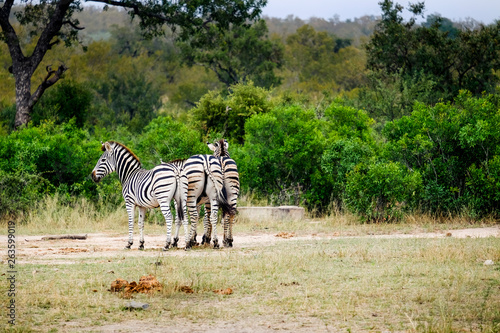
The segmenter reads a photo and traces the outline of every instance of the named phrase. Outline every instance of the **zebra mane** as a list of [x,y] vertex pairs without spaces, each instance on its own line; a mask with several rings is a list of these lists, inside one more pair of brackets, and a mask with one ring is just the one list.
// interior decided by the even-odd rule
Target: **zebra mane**
[[221,158],[222,156],[226,156],[227,152],[225,150],[225,141],[224,139],[220,139],[219,141],[220,153]]
[[166,162],[162,161],[162,163],[172,163],[172,164],[184,162],[186,159],[176,159]]
[[[123,144],[115,141],[108,141],[108,143],[113,144],[119,145],[120,146],[130,153],[140,164],[140,159],[127,147]],[[104,144],[101,149],[103,151],[105,151]]]

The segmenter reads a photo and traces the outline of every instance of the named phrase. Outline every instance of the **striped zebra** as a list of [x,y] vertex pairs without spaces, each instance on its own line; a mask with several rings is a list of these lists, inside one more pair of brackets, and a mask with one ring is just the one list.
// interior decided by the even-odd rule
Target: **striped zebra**
[[128,215],[129,233],[129,240],[125,249],[130,249],[133,243],[133,228],[135,208],[138,207],[139,213],[138,223],[140,232],[140,250],[144,250],[144,237],[143,233],[145,212],[149,208],[155,208],[159,206],[166,220],[167,234],[166,244],[163,250],[168,250],[171,244],[172,218],[170,204],[173,198],[177,202],[176,210],[178,223],[182,221],[186,234],[186,241],[188,241],[187,235],[188,225],[186,208],[187,200],[187,190],[188,186],[187,177],[179,164],[171,163],[163,163],[150,170],[143,169],[139,159],[130,149],[118,142],[110,141],[102,144],[103,153],[92,172],[92,178],[97,184],[104,176],[116,171],[122,185],[122,192],[125,202]]
[[[208,203],[212,208],[210,215],[210,224],[214,231],[212,238],[214,249],[219,247],[216,229],[217,217],[219,206],[224,214],[231,214],[231,207],[227,200],[225,190],[222,170],[219,159],[211,155],[194,155],[185,160],[175,161],[177,163],[181,163],[184,172],[188,180],[187,207],[191,223],[191,228],[189,238],[189,242],[186,243],[186,248],[190,248],[197,244],[196,240],[199,215],[198,207],[204,203]],[[176,225],[176,229],[175,233],[177,237],[180,228],[179,221]],[[210,237],[207,242],[210,243]]]
[[[227,194],[228,200],[232,210],[227,214],[224,214],[222,218],[224,231],[224,237],[223,242],[224,246],[231,247],[233,242],[232,232],[232,228],[237,210],[237,199],[239,195],[240,188],[239,175],[236,163],[230,156],[228,152],[228,142],[223,139],[216,141],[213,144],[207,143],[208,147],[213,151],[213,156],[219,158],[223,172],[224,180],[224,188]],[[210,239],[211,227],[204,219],[204,229],[205,231],[202,243]],[[205,204],[205,208],[206,212],[210,212],[211,208],[209,204]]]

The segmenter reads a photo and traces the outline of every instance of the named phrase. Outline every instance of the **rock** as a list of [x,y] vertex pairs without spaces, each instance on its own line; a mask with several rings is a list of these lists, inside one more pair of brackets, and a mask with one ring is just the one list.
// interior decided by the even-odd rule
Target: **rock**
[[131,301],[125,305],[125,308],[130,310],[135,309],[144,310],[148,308],[149,306],[149,304],[147,303],[142,303],[135,301]]
[[486,260],[484,263],[484,265],[494,265],[494,264],[493,260]]

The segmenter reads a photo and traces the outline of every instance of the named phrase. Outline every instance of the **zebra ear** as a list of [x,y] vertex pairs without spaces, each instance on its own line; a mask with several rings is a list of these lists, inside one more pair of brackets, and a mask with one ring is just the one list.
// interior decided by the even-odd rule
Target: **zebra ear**
[[213,144],[209,143],[207,143],[208,148],[212,151],[215,151],[215,146]]
[[227,152],[228,147],[228,143],[226,139],[224,139],[224,147]]
[[104,143],[104,149],[105,147],[106,151],[111,152],[114,150],[112,149],[111,145],[107,142]]

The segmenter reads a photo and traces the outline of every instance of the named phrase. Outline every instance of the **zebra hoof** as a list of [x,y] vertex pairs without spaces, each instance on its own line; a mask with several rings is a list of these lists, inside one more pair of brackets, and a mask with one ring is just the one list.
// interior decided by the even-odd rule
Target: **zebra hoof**
[[165,247],[161,250],[165,251],[168,251],[170,247],[170,242],[166,243]]
[[178,244],[179,238],[174,238],[173,240],[172,247],[174,247],[174,248],[178,246]]
[[203,235],[201,245],[208,244],[210,244],[210,238],[205,235]]
[[234,241],[231,239],[227,239],[223,240],[223,243],[224,247],[233,247],[232,242]]
[[170,247],[166,246],[162,248],[162,251],[166,252],[167,250],[168,252],[169,248]]
[[133,243],[129,242],[125,247],[124,249],[126,250],[130,250]]
[[213,248],[215,249],[219,249],[219,245],[218,240],[214,240],[213,243]]
[[138,250],[144,250],[144,241],[142,242],[140,242],[140,244],[138,248]]

